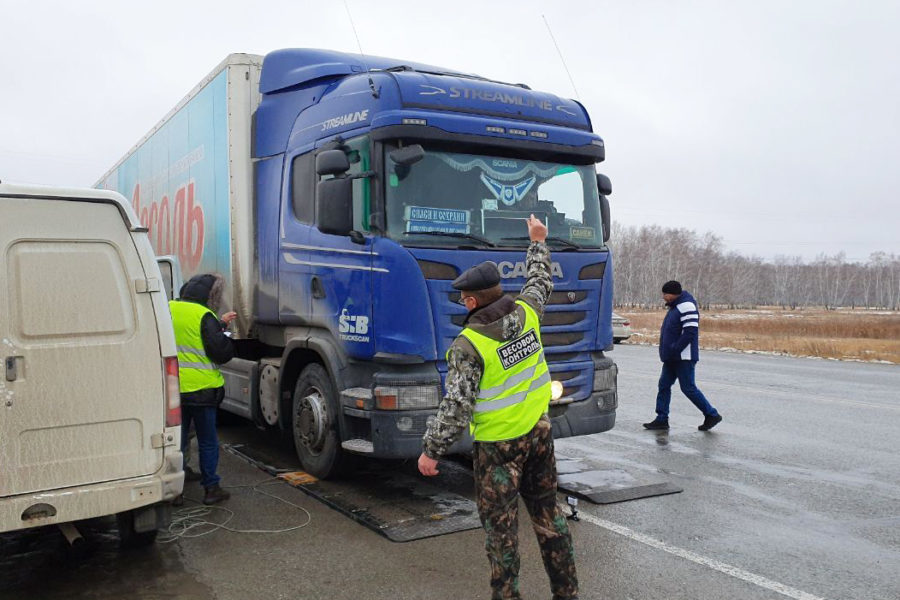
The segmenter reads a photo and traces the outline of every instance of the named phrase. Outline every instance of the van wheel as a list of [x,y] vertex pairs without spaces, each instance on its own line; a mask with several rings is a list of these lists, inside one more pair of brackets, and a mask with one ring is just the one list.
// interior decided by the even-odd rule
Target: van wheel
[[321,479],[332,478],[349,471],[351,459],[342,449],[339,428],[339,404],[337,394],[325,368],[321,364],[313,363],[304,368],[299,377],[295,386],[292,402],[292,427],[295,449],[305,471]]
[[120,545],[124,548],[137,548],[152,545],[155,541],[157,536],[158,530],[155,529],[147,532],[136,532],[134,528],[134,515],[133,511],[125,511],[116,515],[119,533]]

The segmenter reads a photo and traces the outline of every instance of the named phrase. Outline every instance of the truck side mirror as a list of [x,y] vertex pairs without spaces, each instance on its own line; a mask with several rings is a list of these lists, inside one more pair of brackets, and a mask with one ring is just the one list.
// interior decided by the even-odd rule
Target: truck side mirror
[[330,175],[339,175],[345,173],[349,170],[350,166],[349,160],[346,154],[342,150],[334,149],[320,152],[316,157],[316,171],[319,176]]
[[[344,236],[349,235],[352,229],[352,179],[344,177],[338,177],[320,181],[317,185],[316,199],[317,209],[317,228],[324,233]],[[343,152],[335,151],[340,153],[343,157]]]
[[603,228],[603,243],[608,242],[610,236],[611,220],[609,202],[607,196],[612,193],[611,180],[605,175],[597,173],[596,177],[600,203],[602,228]]
[[168,300],[175,300],[184,282],[182,278],[179,259],[173,255],[157,256],[157,262],[163,279],[163,283]]
[[603,232],[603,242],[607,243],[610,237],[611,220],[610,213],[610,207],[608,199],[604,194],[599,196],[600,201],[601,217]]
[[609,178],[603,174],[597,173],[596,177],[597,181],[598,191],[601,196],[607,196],[612,194],[611,182]]

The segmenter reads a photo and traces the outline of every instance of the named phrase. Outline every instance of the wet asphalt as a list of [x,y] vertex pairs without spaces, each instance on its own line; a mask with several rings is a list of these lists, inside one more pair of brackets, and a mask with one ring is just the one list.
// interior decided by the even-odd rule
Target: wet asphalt
[[[623,469],[636,478],[665,479],[685,489],[682,493],[607,505],[578,504],[582,520],[573,524],[582,599],[762,599],[767,598],[891,600],[900,598],[900,458],[897,449],[900,413],[900,366],[712,352],[704,352],[697,369],[697,384],[726,419],[710,433],[696,430],[703,417],[676,389],[673,394],[669,433],[644,432],[640,424],[652,418],[659,364],[655,347],[620,345],[612,354],[619,366],[619,408],[616,429],[603,434],[557,441],[557,455]],[[222,506],[234,512],[227,526],[240,530],[296,528],[286,533],[241,533],[197,527],[182,538],[137,551],[119,550],[113,521],[101,519],[84,525],[86,547],[72,550],[53,529],[0,539],[0,598],[145,599],[425,599],[488,598],[488,574],[481,531],[475,530],[397,544],[224,451],[219,470],[234,496]],[[529,525],[521,522],[523,599],[551,597]],[[222,441],[269,446],[262,451],[284,456],[285,448],[244,424],[222,424]],[[229,515],[218,509],[204,518],[221,523]],[[466,495],[472,491],[447,477],[447,485]],[[187,487],[187,498],[200,498],[198,484]],[[392,466],[412,472],[412,463]],[[187,511],[198,507],[188,500]]]

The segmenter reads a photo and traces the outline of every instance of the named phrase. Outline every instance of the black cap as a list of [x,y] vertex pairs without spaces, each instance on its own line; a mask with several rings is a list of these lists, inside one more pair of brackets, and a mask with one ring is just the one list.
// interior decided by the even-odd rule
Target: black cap
[[671,280],[662,285],[662,293],[667,294],[680,295],[682,292],[682,287],[679,281]]
[[461,291],[478,291],[492,288],[500,283],[500,274],[497,264],[492,261],[486,261],[466,270],[452,282],[452,287]]
[[215,282],[215,276],[211,274],[199,274],[194,276],[187,282],[182,287],[179,293],[179,298],[183,300],[196,302],[206,305],[209,300],[210,292]]

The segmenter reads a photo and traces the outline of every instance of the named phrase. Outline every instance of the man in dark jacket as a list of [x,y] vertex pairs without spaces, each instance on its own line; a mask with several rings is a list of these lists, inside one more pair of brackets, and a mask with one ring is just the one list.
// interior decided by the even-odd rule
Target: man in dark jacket
[[691,294],[683,290],[679,282],[673,280],[665,283],[662,288],[663,298],[668,309],[661,328],[659,350],[660,358],[663,364],[658,386],[656,409],[657,416],[652,422],[642,424],[645,428],[653,430],[669,430],[668,417],[672,386],[677,378],[682,391],[705,416],[704,422],[697,428],[702,431],[708,431],[723,419],[695,384],[695,366],[699,359],[699,310],[695,300]]
[[220,487],[220,479],[216,472],[219,454],[216,427],[216,412],[224,397],[224,379],[216,366],[233,359],[234,351],[232,340],[224,334],[229,323],[236,318],[236,313],[228,312],[219,320],[214,311],[220,307],[225,283],[220,274],[201,274],[193,277],[181,288],[179,300],[170,302],[170,307],[178,355],[182,414],[182,451],[187,457],[190,425],[193,421],[197,435],[201,483],[205,489],[204,504],[212,504],[228,499],[231,495]]

